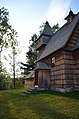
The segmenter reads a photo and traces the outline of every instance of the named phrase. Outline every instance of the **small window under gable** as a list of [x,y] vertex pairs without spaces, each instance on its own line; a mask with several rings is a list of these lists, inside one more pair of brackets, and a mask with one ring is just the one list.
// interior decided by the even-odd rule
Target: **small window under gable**
[[55,57],[52,57],[52,62],[51,60],[52,64],[55,64]]

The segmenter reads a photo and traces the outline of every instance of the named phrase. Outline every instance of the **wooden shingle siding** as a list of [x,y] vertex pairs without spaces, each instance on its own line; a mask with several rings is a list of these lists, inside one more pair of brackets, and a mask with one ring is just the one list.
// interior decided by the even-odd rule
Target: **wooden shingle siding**
[[[53,54],[52,54],[47,58],[44,60],[44,62],[49,63],[53,68],[53,74],[54,80],[51,79],[51,88],[52,86],[55,87],[70,87],[70,84],[72,88],[73,86],[74,78],[74,74],[75,76],[75,77],[79,79],[78,77],[79,75],[78,70],[79,72],[79,65],[78,67],[79,61],[79,56],[77,51],[77,58],[76,56],[74,57],[73,53],[70,51],[61,50],[57,52]],[[51,64],[51,58],[54,57],[55,57],[56,60],[54,65]],[[74,73],[75,70],[75,74]],[[78,60],[75,60],[76,59]],[[59,83],[60,82],[62,83]]]
[[[64,57],[66,62],[65,62],[65,69],[64,70],[65,70],[65,80],[66,80],[66,85],[67,87],[71,86],[72,87],[74,86],[74,82],[77,82],[77,80],[79,80],[78,78],[78,75],[77,74],[79,74],[79,70],[77,70],[77,65],[78,65],[79,68],[79,64],[76,63],[79,63],[79,59],[77,59],[77,57],[79,56],[75,55],[75,58],[72,52],[69,52],[67,53],[67,51],[65,52],[66,57]],[[68,57],[70,56],[71,58]],[[77,60],[75,60],[76,58]],[[70,55],[67,55],[70,54]],[[69,60],[69,59],[71,59]],[[77,65],[76,65],[77,64]]]
[[79,87],[79,47],[75,52],[74,50],[73,56],[74,54],[75,63],[76,75],[76,86]]
[[[67,51],[66,51],[62,52],[62,53],[59,60],[58,58],[57,60],[58,57],[55,58],[57,59],[55,65],[54,70],[55,84],[56,85],[57,83],[57,87],[65,87],[70,85],[71,84],[73,86],[72,82],[73,84],[72,78],[73,80],[73,73],[74,69],[73,71],[73,66],[71,66],[75,64],[73,58],[72,53]],[[70,82],[66,81],[69,80],[70,80]],[[60,82],[62,83],[59,83]]]
[[37,40],[35,44],[36,50],[40,50],[39,49],[42,45],[46,45],[48,42],[50,38],[50,36],[40,36],[42,37],[38,39],[40,40]]
[[[48,57],[42,61],[44,62],[51,65],[53,69],[53,78],[55,79],[50,79],[51,88],[53,85],[53,87],[57,87],[55,86],[58,85],[57,83],[56,85],[56,81],[59,82],[60,82],[61,79],[62,80],[64,80],[62,81],[61,81],[61,85],[60,83],[59,86],[60,87],[64,86],[63,82],[64,81],[64,82],[65,82],[64,78],[65,80],[65,75],[64,68],[65,68],[64,64],[64,60],[63,51],[59,50],[61,51],[59,51],[52,55],[52,54]],[[53,65],[52,66],[51,59],[53,57],[55,57],[55,64]]]
[[25,82],[25,86],[30,87],[34,87],[34,78],[32,78],[24,80]]
[[72,54],[68,53],[70,54],[65,54],[63,55],[64,59],[68,59],[72,60],[73,58]]
[[67,44],[66,48],[73,48],[75,45],[76,44],[79,33],[79,20],[72,34],[70,39]]
[[44,44],[38,51],[37,56],[37,60],[39,58],[43,51],[45,47]]

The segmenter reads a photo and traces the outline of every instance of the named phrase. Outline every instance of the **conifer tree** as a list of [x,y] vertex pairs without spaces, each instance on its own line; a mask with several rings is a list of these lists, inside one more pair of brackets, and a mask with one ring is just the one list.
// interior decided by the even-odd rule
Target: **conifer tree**
[[26,64],[22,63],[21,62],[22,66],[21,69],[24,69],[24,74],[29,74],[30,72],[30,71],[34,70],[35,66],[35,62],[37,58],[37,55],[35,47],[35,41],[37,40],[38,36],[39,35],[33,34],[33,36],[32,36],[30,41],[28,42],[30,43],[29,47],[29,51],[27,52],[26,53],[26,57],[27,61]]

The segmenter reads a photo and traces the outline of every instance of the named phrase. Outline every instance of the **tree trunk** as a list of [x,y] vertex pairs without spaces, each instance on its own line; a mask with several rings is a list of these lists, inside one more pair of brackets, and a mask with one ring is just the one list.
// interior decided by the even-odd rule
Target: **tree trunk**
[[15,48],[13,46],[13,78],[14,90],[16,88],[16,84],[15,75]]
[[2,71],[2,67],[1,56],[2,51],[0,51],[0,73]]

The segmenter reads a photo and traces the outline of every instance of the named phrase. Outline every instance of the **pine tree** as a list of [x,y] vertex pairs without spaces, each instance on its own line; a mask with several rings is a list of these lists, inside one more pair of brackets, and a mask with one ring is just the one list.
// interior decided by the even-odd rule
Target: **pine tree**
[[24,74],[29,74],[33,69],[34,71],[35,66],[35,62],[37,58],[37,55],[35,47],[35,41],[37,40],[38,36],[36,34],[32,34],[34,35],[31,37],[29,48],[29,50],[30,51],[26,52],[26,56],[27,62],[26,64],[22,63],[21,62],[22,66],[21,69],[24,69]]

